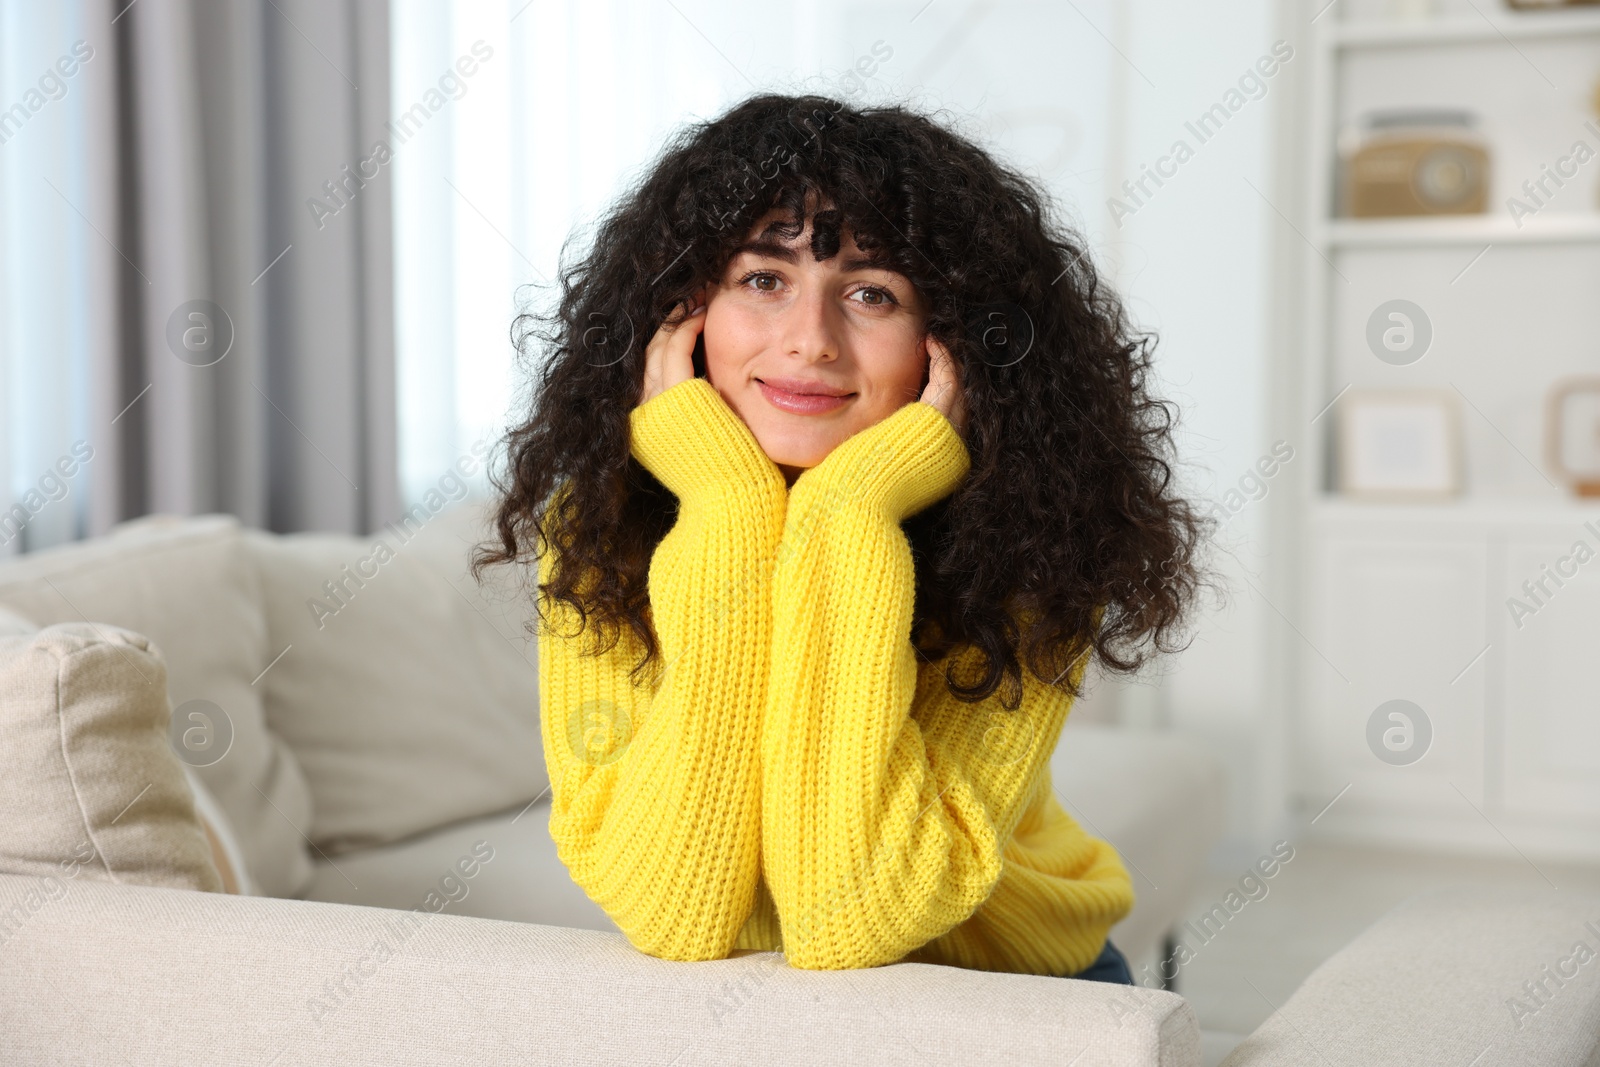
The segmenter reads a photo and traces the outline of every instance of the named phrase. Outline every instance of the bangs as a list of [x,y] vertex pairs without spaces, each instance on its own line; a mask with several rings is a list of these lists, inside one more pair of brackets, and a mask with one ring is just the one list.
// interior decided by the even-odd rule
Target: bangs
[[[912,274],[913,264],[932,265],[926,250],[918,248],[906,235],[911,230],[903,185],[896,189],[896,176],[904,170],[904,160],[845,125],[813,133],[801,153],[783,145],[774,148],[761,136],[744,145],[726,144],[722,169],[746,172],[744,181],[734,192],[735,204],[721,209],[722,226],[707,265],[717,277],[741,246],[750,240],[790,243],[811,227],[810,252],[818,262],[835,257],[848,234],[862,254],[861,266],[897,271],[923,286]],[[756,234],[750,230],[764,219],[768,220]]]

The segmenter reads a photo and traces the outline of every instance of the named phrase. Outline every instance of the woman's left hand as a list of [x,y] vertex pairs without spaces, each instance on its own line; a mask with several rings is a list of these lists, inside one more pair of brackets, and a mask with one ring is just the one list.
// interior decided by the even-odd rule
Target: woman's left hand
[[929,380],[919,400],[936,408],[950,421],[960,436],[965,437],[967,425],[967,413],[954,359],[945,346],[930,335],[926,340],[929,362]]

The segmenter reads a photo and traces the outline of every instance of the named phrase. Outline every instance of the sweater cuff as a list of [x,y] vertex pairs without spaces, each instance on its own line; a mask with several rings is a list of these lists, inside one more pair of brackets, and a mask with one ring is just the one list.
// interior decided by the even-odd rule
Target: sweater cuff
[[855,499],[895,522],[909,518],[951,493],[969,471],[971,463],[965,444],[948,419],[934,406],[917,400],[901,407],[891,415],[842,442],[816,466],[801,473],[790,495],[817,493],[830,500]]
[[695,378],[676,384],[630,412],[630,448],[633,456],[682,501],[703,500],[762,492],[782,496],[786,488],[782,473],[760,446],[744,423],[706,378]]

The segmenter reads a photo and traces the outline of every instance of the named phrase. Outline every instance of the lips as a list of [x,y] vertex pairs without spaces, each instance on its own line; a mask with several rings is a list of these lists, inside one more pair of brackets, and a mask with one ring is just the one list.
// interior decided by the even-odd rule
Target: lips
[[855,394],[849,391],[814,380],[786,378],[756,379],[765,398],[775,407],[791,413],[806,415],[824,414],[842,408]]

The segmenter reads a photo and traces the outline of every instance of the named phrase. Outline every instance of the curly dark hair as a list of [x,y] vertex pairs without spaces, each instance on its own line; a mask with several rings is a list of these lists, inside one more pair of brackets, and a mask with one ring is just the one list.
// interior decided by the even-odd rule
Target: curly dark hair
[[489,565],[532,561],[554,545],[558,562],[541,593],[569,603],[609,649],[626,623],[646,650],[635,672],[660,655],[650,619],[647,576],[653,550],[675,522],[678,499],[630,454],[629,414],[639,395],[647,343],[657,327],[703,284],[718,281],[746,231],[775,208],[802,227],[810,204],[834,209],[862,249],[878,251],[927,298],[927,329],[955,358],[969,416],[970,473],[951,495],[903,523],[917,571],[912,642],[924,662],[975,646],[988,666],[964,685],[947,662],[945,680],[958,700],[982,701],[1005,683],[1002,706],[1020,706],[1022,657],[1039,679],[1080,696],[1072,667],[1092,648],[1103,669],[1129,674],[1156,652],[1173,651],[1189,606],[1208,579],[1195,554],[1213,521],[1176,493],[1173,481],[1175,407],[1147,391],[1155,336],[1130,327],[1119,299],[1098,279],[1082,239],[1052,218],[1048,196],[966,138],[903,106],[853,108],[829,97],[769,94],[749,98],[717,118],[681,129],[635,187],[606,212],[581,258],[563,254],[558,309],[518,315],[512,337],[531,365],[528,417],[504,437],[504,461],[490,475],[498,497],[493,536],[472,554],[475,578]]

